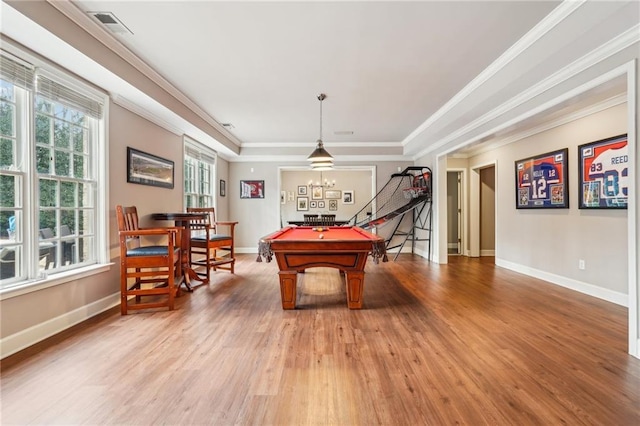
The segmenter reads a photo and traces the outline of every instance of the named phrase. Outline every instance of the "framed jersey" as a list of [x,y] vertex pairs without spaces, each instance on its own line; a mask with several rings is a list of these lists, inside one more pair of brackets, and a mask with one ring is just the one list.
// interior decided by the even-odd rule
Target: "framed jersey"
[[516,187],[516,208],[520,209],[535,208],[569,208],[568,181],[568,149],[566,148],[533,157],[516,161],[515,165]]
[[600,209],[626,209],[628,201],[628,178],[629,168],[628,141],[627,135],[624,134],[578,146],[579,170],[579,209],[586,209],[593,208]]

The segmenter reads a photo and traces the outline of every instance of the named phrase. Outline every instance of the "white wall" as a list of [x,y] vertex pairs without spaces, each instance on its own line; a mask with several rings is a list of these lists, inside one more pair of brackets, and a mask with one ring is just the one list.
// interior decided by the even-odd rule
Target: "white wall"
[[[577,145],[617,135],[627,131],[627,113],[626,104],[615,107],[469,159],[469,168],[492,161],[497,163],[496,196],[497,202],[496,219],[496,264],[518,270],[555,275],[561,280],[575,280],[575,285],[596,286],[593,290],[609,300],[624,300],[627,293],[627,210],[578,210],[578,187]],[[515,182],[514,161],[565,147],[569,148],[569,209],[524,210],[515,208]],[[586,260],[586,270],[578,270],[578,259]]]

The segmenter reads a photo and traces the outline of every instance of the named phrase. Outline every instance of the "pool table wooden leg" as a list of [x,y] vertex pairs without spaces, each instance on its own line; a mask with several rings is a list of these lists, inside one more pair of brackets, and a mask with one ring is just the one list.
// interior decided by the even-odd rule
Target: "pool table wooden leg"
[[346,271],[346,288],[348,308],[351,309],[361,309],[363,303],[364,275],[364,271]]
[[297,278],[297,271],[280,271],[279,274],[280,285],[282,306],[283,309],[295,309],[296,298]]

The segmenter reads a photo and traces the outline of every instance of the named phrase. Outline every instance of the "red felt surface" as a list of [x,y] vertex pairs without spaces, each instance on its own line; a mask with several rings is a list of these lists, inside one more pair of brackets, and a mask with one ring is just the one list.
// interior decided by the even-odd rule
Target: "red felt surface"
[[357,228],[351,227],[323,227],[324,231],[321,232],[317,231],[317,227],[296,227],[285,230],[273,240],[318,240],[320,234],[323,234],[323,240],[371,240],[378,237],[374,235],[369,234]]

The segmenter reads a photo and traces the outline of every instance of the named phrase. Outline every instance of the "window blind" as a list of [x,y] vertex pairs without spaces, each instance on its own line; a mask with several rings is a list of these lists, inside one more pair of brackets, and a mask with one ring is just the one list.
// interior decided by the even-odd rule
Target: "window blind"
[[103,105],[101,103],[44,76],[38,74],[37,79],[37,93],[50,99],[82,112],[89,116],[99,119],[103,116]]
[[215,152],[206,148],[202,147],[197,147],[187,144],[185,147],[185,155],[192,158],[211,164],[215,165],[216,161],[216,157]]
[[4,55],[0,55],[0,77],[4,80],[10,82],[15,85],[23,88],[33,90],[34,86],[34,80],[35,72],[34,68],[10,58]]

